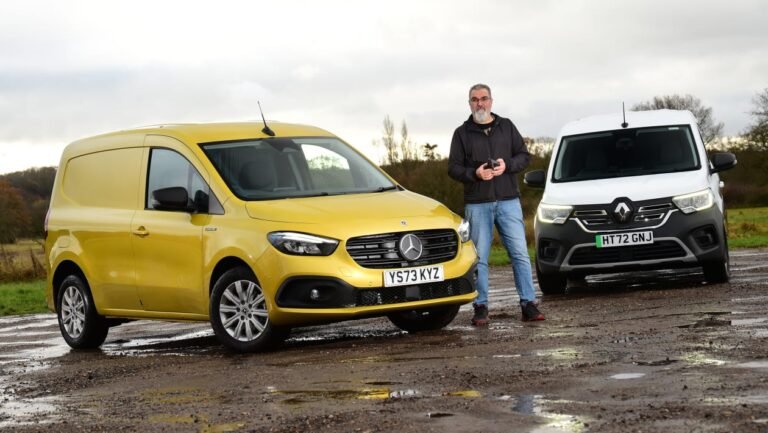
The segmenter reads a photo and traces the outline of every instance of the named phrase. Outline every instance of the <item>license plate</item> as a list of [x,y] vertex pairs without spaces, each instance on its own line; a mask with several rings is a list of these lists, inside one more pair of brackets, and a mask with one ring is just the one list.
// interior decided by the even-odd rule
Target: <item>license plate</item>
[[643,231],[641,232],[632,232],[622,233],[604,234],[596,235],[596,247],[601,248],[636,245],[647,244],[653,244],[653,231]]
[[384,287],[391,287],[407,285],[414,285],[424,283],[437,282],[444,281],[443,265],[439,265],[422,267],[383,271]]

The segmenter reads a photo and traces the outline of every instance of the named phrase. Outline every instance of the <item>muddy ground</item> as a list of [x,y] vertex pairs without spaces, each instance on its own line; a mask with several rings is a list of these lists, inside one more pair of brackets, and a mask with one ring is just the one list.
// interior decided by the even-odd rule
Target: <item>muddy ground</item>
[[698,270],[590,277],[588,286],[562,296],[544,297],[541,307],[548,320],[535,323],[522,323],[509,268],[492,270],[491,325],[485,330],[469,326],[471,312],[467,306],[445,330],[414,335],[402,333],[383,318],[297,330],[278,352],[238,356],[221,349],[206,325],[135,321],[113,329],[101,351],[71,352],[60,337],[53,314],[0,318],[0,431],[30,432],[480,432],[768,432],[768,250],[739,250],[732,253],[734,276],[730,284],[705,285]]

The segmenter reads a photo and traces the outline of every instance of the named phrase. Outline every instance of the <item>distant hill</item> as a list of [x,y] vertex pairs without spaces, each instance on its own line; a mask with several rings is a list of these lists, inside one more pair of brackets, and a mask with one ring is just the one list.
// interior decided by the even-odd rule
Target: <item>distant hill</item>
[[0,226],[0,241],[11,242],[18,238],[38,238],[43,236],[45,215],[46,215],[56,172],[56,167],[41,167],[0,175]]

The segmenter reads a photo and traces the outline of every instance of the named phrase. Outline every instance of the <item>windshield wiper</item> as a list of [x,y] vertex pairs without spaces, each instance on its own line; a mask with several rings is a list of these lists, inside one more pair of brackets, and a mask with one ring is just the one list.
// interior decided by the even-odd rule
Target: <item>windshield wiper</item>
[[383,187],[379,187],[373,191],[371,192],[381,192],[393,190],[399,190],[399,188],[397,185],[393,185],[391,186]]

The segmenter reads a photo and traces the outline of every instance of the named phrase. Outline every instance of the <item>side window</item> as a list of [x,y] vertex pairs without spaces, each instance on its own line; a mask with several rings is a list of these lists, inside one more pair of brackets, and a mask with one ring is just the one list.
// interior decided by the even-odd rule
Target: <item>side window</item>
[[354,188],[355,184],[353,176],[347,159],[343,156],[327,148],[309,144],[303,144],[302,149],[305,155],[310,172],[310,176],[315,186],[323,185],[325,187]]
[[176,152],[167,149],[155,148],[151,150],[146,199],[146,209],[154,209],[156,204],[152,196],[152,192],[159,189],[173,187],[182,187],[186,189],[190,200],[190,204],[194,201],[204,200],[208,203],[209,188],[198,172],[187,159]]

